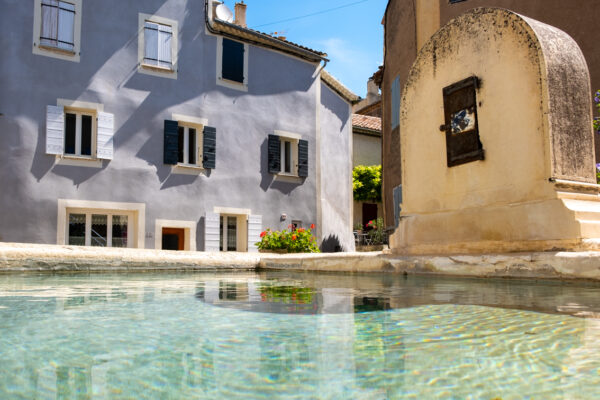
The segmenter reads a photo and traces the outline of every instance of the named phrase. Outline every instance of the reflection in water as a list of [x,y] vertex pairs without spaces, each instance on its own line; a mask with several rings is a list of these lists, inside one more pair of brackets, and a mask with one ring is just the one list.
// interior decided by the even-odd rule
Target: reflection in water
[[600,318],[599,286],[517,281],[494,281],[385,276],[346,276],[322,274],[247,273],[222,275],[21,276],[0,278],[0,352],[4,366],[0,371],[0,398],[55,398],[64,399],[115,398],[350,398],[381,399],[514,398],[577,399],[600,398]]

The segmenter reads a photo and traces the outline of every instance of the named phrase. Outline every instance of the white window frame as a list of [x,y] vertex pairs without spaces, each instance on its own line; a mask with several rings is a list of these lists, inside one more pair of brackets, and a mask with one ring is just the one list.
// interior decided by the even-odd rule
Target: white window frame
[[[144,248],[145,240],[145,203],[130,203],[108,202],[62,199],[58,199],[57,228],[57,245],[68,245],[69,224],[68,221],[69,214],[86,214],[86,243],[91,242],[91,235],[88,235],[91,228],[91,214],[110,215],[128,215],[128,248]],[[112,246],[112,216],[107,222],[107,240]]]
[[[138,72],[154,76],[166,78],[177,79],[178,65],[178,21],[150,14],[140,13],[138,15]],[[155,65],[148,64],[144,62],[145,56],[145,26],[146,22],[168,26],[172,29],[171,46],[171,67],[167,68]]]
[[[72,157],[86,159],[96,159],[97,135],[97,114],[95,110],[89,110],[65,107],[64,111],[65,121],[65,148],[64,157]],[[66,119],[67,114],[74,114],[76,117],[75,142],[75,153],[66,153],[66,128],[67,124]],[[92,121],[91,132],[91,155],[82,155],[82,116],[90,116]]]
[[[233,81],[226,79],[222,78],[222,69],[223,47],[223,36],[217,36],[217,68],[216,66],[217,76],[216,81],[217,85],[240,91],[247,92],[248,90],[248,69],[249,47],[248,43],[243,43],[244,47],[244,63],[243,67],[244,73],[244,79],[243,83]],[[227,39],[234,40],[229,38]]]
[[42,0],[34,0],[34,9],[33,18],[34,22],[33,29],[33,43],[32,50],[33,54],[51,57],[63,60],[75,62],[80,62],[81,28],[82,4],[82,0],[60,0],[60,1],[74,5],[75,9],[73,32],[74,47],[72,51],[53,46],[43,45],[40,42],[42,22]]
[[[292,177],[298,177],[298,145],[301,135],[295,133],[283,131],[275,130],[275,135],[278,135],[280,139],[280,171],[278,175]],[[285,143],[289,141],[291,148],[291,161],[290,159],[291,167],[291,172],[285,172]]]
[[162,249],[162,234],[163,228],[169,228],[184,229],[184,251],[196,251],[197,248],[196,243],[196,238],[197,222],[195,221],[167,220],[163,219],[155,219],[155,249]]

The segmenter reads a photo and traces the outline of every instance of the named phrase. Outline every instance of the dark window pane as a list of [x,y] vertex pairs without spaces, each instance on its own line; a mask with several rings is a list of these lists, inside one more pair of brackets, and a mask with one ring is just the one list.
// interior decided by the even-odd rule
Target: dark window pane
[[179,126],[181,127],[178,127],[178,162],[183,163],[184,161],[184,133],[184,127]]
[[285,168],[284,172],[289,173],[291,173],[291,143],[287,141],[285,143],[284,141],[285,151]]
[[85,246],[85,230],[86,214],[69,214],[69,221],[68,244],[70,245]]
[[189,164],[196,164],[196,129],[192,128],[189,128],[189,146],[188,150],[189,160]]
[[81,154],[84,155],[91,156],[92,131],[92,117],[88,115],[82,115],[81,140]]
[[128,216],[123,215],[112,215],[112,247],[127,247]]
[[227,217],[227,251],[237,251],[237,217]]
[[223,218],[225,217],[221,216],[220,217],[220,251],[223,251],[224,247],[224,242],[223,227],[224,223]]
[[238,42],[223,38],[223,45],[222,68],[222,78],[233,81],[243,83],[244,81],[244,47],[243,43]]
[[91,241],[91,246],[107,247],[107,223],[108,215],[98,215],[92,214]]
[[67,113],[65,116],[65,154],[76,154],[75,148],[76,138],[76,114]]

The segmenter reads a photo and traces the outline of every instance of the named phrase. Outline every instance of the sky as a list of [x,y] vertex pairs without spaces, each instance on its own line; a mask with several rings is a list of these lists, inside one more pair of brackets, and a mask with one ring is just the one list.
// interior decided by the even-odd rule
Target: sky
[[[339,80],[354,93],[362,97],[366,96],[367,79],[376,71],[383,61],[383,29],[381,22],[388,0],[243,0],[247,5],[247,26],[265,33],[283,35],[290,41],[328,54],[329,62],[326,67],[327,71]],[[233,11],[236,0],[225,0],[225,4]]]

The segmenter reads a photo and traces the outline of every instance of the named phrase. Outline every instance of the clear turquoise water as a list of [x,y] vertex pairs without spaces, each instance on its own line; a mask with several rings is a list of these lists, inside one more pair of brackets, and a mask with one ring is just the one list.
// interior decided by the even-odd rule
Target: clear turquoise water
[[599,286],[513,281],[457,280],[436,278],[256,273],[235,274],[0,276],[0,399],[280,399],[600,399],[600,290]]

